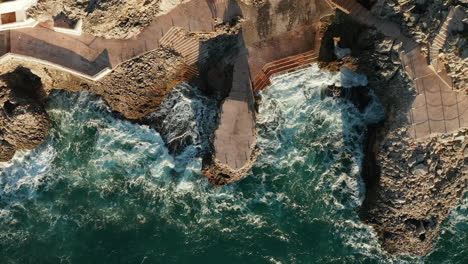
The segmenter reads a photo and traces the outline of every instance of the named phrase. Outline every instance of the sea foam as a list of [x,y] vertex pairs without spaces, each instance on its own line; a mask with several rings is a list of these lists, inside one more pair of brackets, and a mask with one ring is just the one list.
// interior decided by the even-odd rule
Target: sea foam
[[[383,118],[383,111],[374,95],[372,104],[362,113],[344,99],[323,97],[322,91],[332,84],[345,86],[366,85],[365,77],[346,70],[339,73],[325,72],[315,65],[301,71],[275,77],[272,85],[263,92],[263,101],[258,118],[259,145],[264,151],[246,179],[223,188],[212,188],[201,174],[201,158],[217,113],[216,103],[186,83],[174,89],[159,111],[152,114],[147,126],[117,118],[99,97],[87,93],[54,92],[48,103],[48,111],[53,121],[51,135],[45,143],[33,151],[18,153],[12,161],[0,165],[0,259],[8,263],[44,262],[65,259],[71,263],[139,263],[144,258],[148,263],[165,262],[185,262],[210,259],[227,262],[258,263],[268,262],[277,263],[413,263],[421,260],[389,256],[381,250],[372,228],[361,223],[357,215],[364,191],[361,186],[360,173],[364,135],[367,124]],[[461,229],[459,215],[467,206],[454,210],[449,219],[445,233],[456,232]],[[182,137],[189,139],[173,155],[166,145]],[[442,240],[436,250],[445,250]],[[24,255],[24,248],[48,250],[30,250]]]

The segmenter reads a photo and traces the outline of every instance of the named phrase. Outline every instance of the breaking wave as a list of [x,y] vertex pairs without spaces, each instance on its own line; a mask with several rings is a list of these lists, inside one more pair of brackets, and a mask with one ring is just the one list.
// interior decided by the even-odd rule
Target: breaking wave
[[451,213],[433,253],[424,259],[392,257],[381,251],[372,229],[359,221],[357,211],[363,198],[364,188],[359,176],[363,156],[362,147],[366,125],[383,117],[383,112],[376,98],[362,114],[346,100],[324,97],[322,92],[329,83],[347,87],[366,84],[366,78],[347,70],[340,73],[323,72],[316,65],[301,71],[274,78],[273,85],[264,92],[258,122],[259,144],[263,152],[249,176],[242,181],[220,189],[211,187],[200,173],[202,155],[217,115],[216,103],[188,85],[180,85],[171,93],[160,111],[153,113],[145,122],[150,126],[133,123],[116,117],[99,97],[86,93],[54,92],[48,103],[48,111],[53,121],[51,135],[45,143],[33,151],[18,153],[11,162],[0,164],[0,263],[209,263],[364,263],[436,263],[449,246],[457,255],[452,259],[445,255],[445,263],[454,263],[465,252],[462,231],[466,234],[466,200]]

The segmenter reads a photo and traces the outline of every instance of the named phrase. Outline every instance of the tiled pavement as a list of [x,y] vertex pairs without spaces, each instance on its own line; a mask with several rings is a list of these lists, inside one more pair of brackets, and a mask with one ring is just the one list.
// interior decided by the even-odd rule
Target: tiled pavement
[[448,133],[459,129],[459,128],[468,126],[468,98],[467,96],[455,91],[430,67],[426,64],[426,59],[421,53],[419,47],[408,53],[402,53],[403,64],[414,83],[417,94],[408,117],[412,126],[411,133],[415,138],[419,138],[438,133]]

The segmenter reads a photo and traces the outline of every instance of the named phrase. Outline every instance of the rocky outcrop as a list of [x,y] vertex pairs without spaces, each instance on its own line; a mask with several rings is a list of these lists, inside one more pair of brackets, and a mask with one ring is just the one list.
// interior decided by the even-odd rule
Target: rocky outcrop
[[180,56],[172,51],[167,49],[159,49],[135,58],[120,65],[111,74],[96,82],[89,81],[70,74],[49,68],[38,63],[12,60],[0,66],[1,72],[7,72],[20,66],[30,69],[33,73],[41,78],[44,92],[47,95],[54,89],[73,91],[85,90],[102,96],[105,101],[110,105],[112,109],[123,114],[126,118],[133,119],[138,119],[157,109],[160,103],[172,89],[177,84],[186,79],[184,75],[185,72],[184,63]]
[[91,92],[101,95],[110,106],[114,110],[123,114],[126,118],[133,119],[138,119],[156,110],[174,86],[183,81],[188,81],[184,78],[185,68],[185,64],[179,55],[169,50],[161,49],[149,53],[124,63],[115,69],[112,73],[96,83],[91,83],[85,88]]
[[[339,13],[325,35],[329,43],[326,47],[332,48],[331,42],[333,37],[340,37],[340,47],[349,48],[354,59],[345,57],[338,61],[333,61],[324,65],[333,68],[352,62],[355,70],[368,76],[368,87],[377,95],[386,112],[386,118],[382,123],[369,125],[362,172],[366,187],[366,196],[360,211],[360,216],[363,222],[373,226],[384,249],[393,254],[402,254],[425,255],[430,251],[440,228],[451,207],[455,205],[466,190],[468,171],[466,158],[468,153],[467,147],[468,143],[467,130],[463,129],[451,134],[440,135],[416,140],[408,135],[409,123],[407,116],[415,99],[416,91],[401,65],[399,54],[400,46],[398,42],[379,33],[374,29],[353,23],[343,13]],[[359,91],[350,91],[351,95],[346,96],[341,89],[330,87],[327,93],[336,96],[365,100],[364,96],[359,96]],[[360,34],[346,34],[349,25],[353,25],[354,30]],[[334,57],[324,50],[327,58]]]
[[108,76],[97,82],[92,82],[78,78],[70,74],[51,69],[33,62],[17,61],[10,61],[1,65],[2,71],[11,73],[3,74],[0,92],[0,161],[7,161],[11,159],[17,149],[33,149],[45,141],[49,130],[50,122],[42,102],[55,89],[73,91],[85,90],[102,96],[112,109],[120,113],[128,119],[139,119],[158,109],[160,104],[174,87],[181,82],[188,80],[185,75],[185,64],[179,55],[168,49],[160,49],[124,63],[117,68]]
[[[377,139],[371,147],[375,150],[375,160],[380,178],[372,184],[368,185],[368,195],[361,210],[361,216],[364,221],[374,227],[384,248],[389,252],[395,254],[407,253],[417,255],[426,255],[432,248],[433,242],[437,236],[441,225],[452,207],[457,203],[467,187],[468,175],[467,155],[468,151],[468,132],[467,128],[452,134],[416,140],[409,137],[405,127],[391,131],[386,136],[378,135]],[[372,178],[377,175],[368,175]]]
[[209,181],[213,186],[218,187],[222,187],[226,185],[240,180],[246,177],[246,176],[251,169],[261,152],[259,147],[255,146],[252,151],[251,155],[248,160],[242,168],[236,170],[214,158],[211,154],[205,156],[203,160],[203,166],[202,173]]
[[392,41],[381,36],[375,43],[375,53],[364,52],[360,58],[359,70],[367,73],[369,77],[369,87],[375,91],[386,111],[386,119],[384,123],[369,128],[369,143],[366,148],[366,159],[363,171],[367,187],[367,194],[361,210],[361,217],[364,222],[373,226],[378,235],[384,249],[393,254],[405,254],[424,255],[430,251],[439,229],[449,210],[460,198],[466,187],[467,174],[463,156],[467,141],[466,132],[458,132],[453,135],[438,136],[416,140],[408,136],[408,123],[407,116],[416,93],[400,64],[397,52],[398,46]]
[[465,16],[454,21],[456,25],[450,29],[447,41],[440,54],[440,60],[446,64],[447,72],[453,79],[454,89],[462,90],[467,94],[468,77],[467,66],[468,46],[468,38],[467,40],[468,21],[467,15],[468,2],[459,0],[451,1],[409,1],[405,0],[389,1],[385,0],[374,6],[373,12],[384,19],[388,19],[400,25],[404,33],[413,37],[414,40],[420,43],[428,44],[433,41],[441,29],[450,9],[456,6],[464,11]]
[[327,96],[342,98],[346,99],[352,103],[359,111],[363,112],[369,104],[371,100],[369,93],[369,88],[366,86],[357,86],[349,88],[340,87],[334,86],[336,85],[332,85],[327,88],[326,93]]
[[4,162],[8,161],[13,158],[14,154],[15,154],[16,150],[15,146],[12,145],[8,142],[4,140],[1,140],[0,143],[0,162]]
[[13,72],[0,76],[0,161],[6,161],[10,160],[18,149],[34,149],[45,141],[50,128],[50,121],[41,101],[44,94],[40,80],[26,68],[18,68]]
[[43,0],[28,11],[30,16],[40,21],[49,20],[53,17],[62,13],[72,19],[83,19],[83,31],[93,35],[108,38],[116,38],[120,39],[129,38],[136,35],[142,31],[146,26],[150,24],[155,16],[166,13],[179,4],[188,0],[131,0],[127,1],[115,0],[106,0],[86,1],[64,0],[60,1],[52,0]]

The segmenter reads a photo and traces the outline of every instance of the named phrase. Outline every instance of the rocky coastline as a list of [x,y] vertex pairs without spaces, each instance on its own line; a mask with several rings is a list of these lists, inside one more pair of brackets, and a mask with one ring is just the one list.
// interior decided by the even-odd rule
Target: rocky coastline
[[[442,223],[453,206],[458,202],[466,190],[468,178],[468,129],[461,129],[457,132],[420,139],[412,139],[408,132],[410,128],[406,116],[415,97],[415,91],[402,66],[398,53],[399,43],[381,34],[375,29],[360,24],[351,17],[339,11],[334,17],[329,17],[319,59],[323,69],[338,70],[344,65],[369,77],[369,86],[356,88],[349,94],[338,88],[330,87],[327,95],[348,98],[361,110],[369,103],[369,89],[376,93],[386,112],[386,120],[368,127],[362,176],[366,184],[366,197],[359,213],[362,221],[374,228],[384,249],[393,254],[425,255],[430,251]],[[187,80],[184,70],[185,66],[180,54],[168,48],[154,51],[124,63],[103,79],[95,83],[30,62],[14,61],[1,65],[0,88],[0,161],[9,161],[18,149],[33,149],[46,140],[50,127],[50,120],[44,108],[44,101],[54,88],[72,91],[85,90],[102,96],[111,108],[126,118],[145,124],[149,122],[145,117],[156,110],[175,86],[183,81],[192,81],[206,94],[212,96],[220,104],[228,96],[232,67],[228,59],[220,57],[210,62],[211,66],[202,73],[197,80]],[[52,16],[64,11],[71,17],[85,19],[85,29],[90,33],[111,38],[130,38],[151,22],[152,17],[161,12],[159,0],[145,2],[146,8],[135,8],[119,1],[106,2],[103,6],[81,6],[73,1],[65,1],[59,6],[49,8],[56,1],[44,1],[31,12],[38,18]],[[438,0],[433,4],[409,6],[403,0],[393,1],[365,1],[375,14],[400,22],[406,33],[420,42],[427,42],[433,36],[437,26],[427,36],[420,33],[423,29],[429,30],[425,16],[436,18],[439,24],[444,18],[442,14],[448,8]],[[453,35],[444,48],[444,55],[448,64],[449,72],[456,81],[456,89],[467,93],[466,54],[466,22],[464,28]],[[213,186],[222,186],[243,178],[262,151],[255,146],[248,164],[239,171],[232,171],[209,155],[205,155],[203,172]],[[230,36],[238,33],[237,25],[224,25],[224,29],[212,36],[204,36],[208,39],[216,37],[224,40],[211,45],[221,47],[229,47]],[[351,54],[339,59],[333,55],[332,42],[334,37],[340,37],[339,46],[351,49]],[[244,1],[260,8],[268,1]],[[123,8],[122,13],[110,15],[112,8]],[[176,143],[170,150],[177,153],[178,148]],[[453,4],[467,5],[463,0]],[[141,10],[136,13],[128,10]],[[225,89],[214,89],[220,86]],[[403,20],[395,19],[403,16]]]
[[[350,16],[339,12],[329,27],[326,36],[331,44],[331,37],[339,37],[341,47],[351,49],[351,55],[340,59],[334,57],[330,44],[322,53],[328,62],[320,63],[324,69],[336,70],[345,65],[369,77],[368,87],[358,87],[345,91],[336,87],[330,87],[326,95],[347,98],[360,110],[367,106],[370,89],[376,94],[385,109],[386,117],[381,123],[368,125],[367,140],[364,147],[365,157],[362,170],[362,176],[366,186],[366,196],[359,214],[363,222],[372,226],[377,233],[383,248],[391,254],[408,254],[421,256],[430,252],[441,225],[452,207],[457,203],[466,191],[468,176],[467,158],[468,154],[467,128],[448,134],[444,134],[421,139],[414,139],[407,133],[411,127],[406,119],[416,92],[401,65],[398,53],[399,45],[396,41],[381,34],[374,29],[361,25]],[[351,24],[354,32],[346,30]]]

